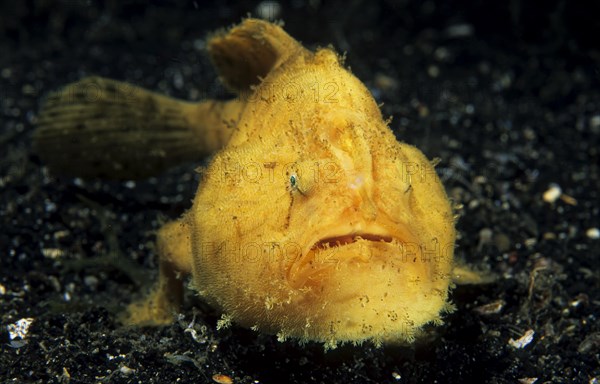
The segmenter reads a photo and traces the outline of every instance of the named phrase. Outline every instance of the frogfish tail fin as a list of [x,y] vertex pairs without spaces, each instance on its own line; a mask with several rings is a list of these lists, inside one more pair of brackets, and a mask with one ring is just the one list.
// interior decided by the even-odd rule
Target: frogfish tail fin
[[48,96],[39,113],[33,138],[34,150],[54,173],[86,178],[98,177],[112,179],[138,179],[156,175],[173,166],[190,161],[198,160],[223,146],[228,140],[231,133],[221,122],[222,112],[231,112],[232,108],[224,108],[225,102],[207,101],[199,103],[191,103],[164,96],[127,83],[98,77],[89,77],[71,84]]

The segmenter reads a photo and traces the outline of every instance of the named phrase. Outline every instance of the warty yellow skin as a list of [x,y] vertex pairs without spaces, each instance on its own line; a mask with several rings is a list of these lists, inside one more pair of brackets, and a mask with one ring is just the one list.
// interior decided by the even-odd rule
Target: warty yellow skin
[[[448,298],[452,277],[455,234],[453,212],[442,185],[429,160],[417,148],[397,141],[367,88],[344,67],[339,56],[328,47],[309,52],[276,25],[248,18],[240,25],[210,37],[207,47],[224,83],[240,95],[232,102],[190,104],[139,91],[158,105],[173,103],[185,120],[183,131],[206,152],[222,147],[206,167],[191,209],[180,219],[159,230],[160,277],[157,286],[147,298],[130,306],[126,319],[127,323],[159,325],[171,322],[182,301],[184,276],[191,275],[193,287],[208,301],[222,310],[227,321],[285,338],[323,342],[328,348],[344,342],[411,342],[426,323],[439,323],[441,313],[452,310]],[[41,113],[48,125],[40,128],[42,138],[55,135],[54,115]],[[211,143],[200,143],[203,131],[219,129]],[[38,139],[38,148],[48,142]],[[132,174],[122,171],[122,178]]]

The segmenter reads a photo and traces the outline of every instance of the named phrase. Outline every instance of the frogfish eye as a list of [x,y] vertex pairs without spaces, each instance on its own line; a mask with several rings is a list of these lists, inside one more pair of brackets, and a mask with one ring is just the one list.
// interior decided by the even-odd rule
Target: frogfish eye
[[297,177],[296,174],[292,174],[291,176],[290,174],[289,184],[290,182],[290,187],[293,189],[297,189],[298,183]]

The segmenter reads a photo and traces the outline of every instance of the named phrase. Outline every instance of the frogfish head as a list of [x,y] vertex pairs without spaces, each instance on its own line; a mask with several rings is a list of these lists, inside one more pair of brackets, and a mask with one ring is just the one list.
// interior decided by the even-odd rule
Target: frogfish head
[[[332,347],[338,342],[384,341],[411,342],[425,324],[439,322],[441,314],[451,308],[448,299],[455,235],[452,210],[442,185],[430,161],[415,147],[398,142],[375,107],[351,108],[352,100],[332,106],[316,101],[300,113],[290,108],[281,113],[278,131],[270,132],[263,124],[260,136],[249,135],[216,156],[196,197],[193,210],[195,259],[194,284],[201,294],[218,305],[238,323],[286,338],[321,341]],[[371,96],[351,74],[343,73],[345,87],[358,87],[359,98]],[[346,88],[340,88],[342,99],[348,92]]]

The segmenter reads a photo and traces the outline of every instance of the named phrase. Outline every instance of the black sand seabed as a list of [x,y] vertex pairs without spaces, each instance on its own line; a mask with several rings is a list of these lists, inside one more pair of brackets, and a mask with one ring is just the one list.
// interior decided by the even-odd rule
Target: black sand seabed
[[[392,127],[400,139],[419,146],[430,158],[442,158],[438,169],[453,200],[461,205],[457,256],[500,277],[494,285],[456,288],[452,297],[458,308],[430,338],[412,347],[347,346],[325,353],[320,345],[301,346],[237,327],[216,331],[217,314],[199,301],[188,301],[182,321],[161,329],[122,329],[115,316],[156,272],[153,233],[165,219],[177,217],[188,207],[198,180],[190,164],[148,181],[124,183],[57,178],[49,174],[31,150],[32,124],[42,96],[64,84],[92,74],[119,79],[185,99],[226,96],[202,50],[206,32],[237,22],[258,6],[200,2],[88,1],[31,1],[0,4],[0,226],[0,383],[173,383],[212,382],[215,374],[225,374],[238,383],[461,383],[469,381],[495,383],[595,383],[600,377],[599,219],[600,64],[598,11],[565,1],[488,3],[452,1],[344,2],[297,1],[281,5],[280,13],[290,34],[311,47],[330,44],[347,53],[347,63],[384,104],[383,113],[394,116]],[[7,326],[27,318],[34,319],[24,338],[10,339]],[[564,194],[551,204],[542,198],[554,182]],[[533,341],[519,349],[508,344],[533,330]],[[500,312],[486,314],[485,304],[495,306]],[[266,10],[277,15],[276,6]]]

